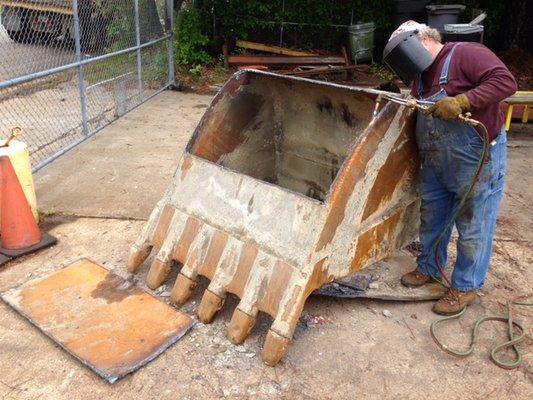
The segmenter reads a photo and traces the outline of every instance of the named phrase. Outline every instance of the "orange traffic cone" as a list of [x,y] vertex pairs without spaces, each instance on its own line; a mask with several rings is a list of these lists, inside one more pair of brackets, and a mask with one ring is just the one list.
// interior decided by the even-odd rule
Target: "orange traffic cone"
[[19,181],[8,156],[2,156],[0,159],[0,210],[1,214],[0,223],[0,253],[11,257],[15,257],[35,251],[39,249],[55,243],[55,238],[48,235],[42,235],[34,218]]

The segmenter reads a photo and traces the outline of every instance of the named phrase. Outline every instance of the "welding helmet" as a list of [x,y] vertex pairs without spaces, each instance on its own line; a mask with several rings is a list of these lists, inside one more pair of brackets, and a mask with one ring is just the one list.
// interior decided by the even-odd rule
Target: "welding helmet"
[[412,30],[399,33],[391,38],[385,47],[383,54],[383,61],[399,76],[403,83],[409,86],[415,77],[427,69],[433,63],[433,58],[431,54],[422,44],[417,36],[418,30]]

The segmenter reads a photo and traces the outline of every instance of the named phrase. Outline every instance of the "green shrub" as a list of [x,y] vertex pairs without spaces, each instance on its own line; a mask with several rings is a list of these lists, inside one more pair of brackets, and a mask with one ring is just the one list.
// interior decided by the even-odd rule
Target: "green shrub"
[[205,51],[205,47],[209,42],[208,37],[202,33],[202,24],[200,12],[197,10],[184,10],[180,12],[175,27],[175,56],[177,64],[182,66],[193,67],[197,65],[206,64],[211,62],[211,56]]

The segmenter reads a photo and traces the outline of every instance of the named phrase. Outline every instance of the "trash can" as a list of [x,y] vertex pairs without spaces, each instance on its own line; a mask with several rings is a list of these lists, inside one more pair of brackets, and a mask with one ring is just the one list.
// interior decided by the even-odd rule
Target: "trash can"
[[428,21],[428,25],[436,29],[441,33],[444,33],[444,24],[457,24],[459,20],[459,14],[465,9],[465,5],[455,4],[451,4],[449,5],[430,5],[426,6]]
[[373,60],[374,34],[375,27],[373,22],[368,23],[363,23],[352,25],[348,27],[348,46],[350,59],[356,64]]
[[482,25],[460,24],[445,24],[444,29],[443,38],[443,42],[474,42],[483,43],[483,38],[484,28]]
[[426,19],[425,6],[429,4],[431,0],[393,0],[393,4],[392,23],[393,30],[403,23],[409,20],[414,20],[421,23],[425,23]]

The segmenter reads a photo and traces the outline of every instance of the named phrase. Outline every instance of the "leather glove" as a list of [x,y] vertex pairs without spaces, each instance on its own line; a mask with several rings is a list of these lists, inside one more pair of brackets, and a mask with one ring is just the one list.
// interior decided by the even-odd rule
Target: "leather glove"
[[464,93],[458,95],[454,97],[447,97],[438,101],[432,106],[424,112],[426,115],[431,114],[435,117],[444,120],[450,120],[457,119],[458,115],[466,112],[470,110],[471,106],[467,97]]

